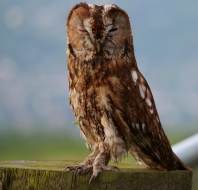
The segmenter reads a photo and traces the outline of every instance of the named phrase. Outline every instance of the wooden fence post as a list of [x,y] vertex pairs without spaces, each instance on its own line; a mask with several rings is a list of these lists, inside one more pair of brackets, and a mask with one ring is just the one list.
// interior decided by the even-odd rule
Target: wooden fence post
[[55,168],[47,169],[45,162],[25,162],[0,162],[0,190],[66,190],[191,190],[192,177],[192,173],[189,171],[160,171],[144,169],[122,169],[117,172],[103,172],[94,182],[89,185],[88,183],[90,175],[80,176],[75,176],[72,172],[68,172],[64,171],[60,168]]

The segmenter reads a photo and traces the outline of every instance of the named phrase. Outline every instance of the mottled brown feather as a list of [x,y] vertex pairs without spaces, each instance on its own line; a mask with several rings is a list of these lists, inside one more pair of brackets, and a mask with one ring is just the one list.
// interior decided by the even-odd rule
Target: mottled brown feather
[[126,12],[114,5],[106,8],[105,6],[88,5],[84,2],[75,6],[71,11],[68,17],[67,25],[68,43],[68,73],[70,96],[70,102],[76,117],[79,123],[81,132],[84,134],[86,141],[94,152],[96,148],[98,152],[94,158],[92,156],[93,167],[106,163],[113,158],[117,159],[126,152],[131,152],[137,160],[152,168],[169,170],[178,169],[187,169],[173,152],[161,124],[150,87],[138,68],[134,54],[133,41],[130,26],[129,18]]

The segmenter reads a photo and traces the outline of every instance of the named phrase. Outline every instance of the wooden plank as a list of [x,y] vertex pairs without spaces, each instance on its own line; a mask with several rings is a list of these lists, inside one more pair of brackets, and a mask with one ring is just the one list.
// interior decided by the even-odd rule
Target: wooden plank
[[93,182],[89,186],[88,182],[91,175],[75,176],[74,173],[70,172],[63,171],[63,166],[71,163],[72,162],[40,161],[13,161],[11,162],[0,162],[0,190],[60,190],[126,190],[191,190],[192,177],[192,173],[188,171],[160,171],[144,169],[135,169],[123,168],[118,172],[104,172]]

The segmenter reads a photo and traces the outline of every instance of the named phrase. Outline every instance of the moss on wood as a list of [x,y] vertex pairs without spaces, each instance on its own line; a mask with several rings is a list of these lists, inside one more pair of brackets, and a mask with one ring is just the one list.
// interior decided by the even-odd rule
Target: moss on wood
[[[66,162],[26,162],[0,162],[0,190],[60,190],[121,190],[162,190],[191,190],[191,182],[192,176],[191,172],[187,171],[169,171],[171,172],[149,170],[143,169],[122,169],[118,172],[103,172],[90,186],[88,183],[90,175],[76,176],[71,172],[62,171],[64,166]],[[67,162],[68,165],[72,162]]]

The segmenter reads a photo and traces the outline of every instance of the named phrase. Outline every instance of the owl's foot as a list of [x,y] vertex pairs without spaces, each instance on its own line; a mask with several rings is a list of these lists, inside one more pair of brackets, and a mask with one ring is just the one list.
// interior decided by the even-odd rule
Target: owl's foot
[[79,175],[88,174],[86,173],[91,173],[93,168],[93,166],[92,166],[95,159],[98,153],[98,149],[97,145],[94,149],[94,150],[85,160],[85,161],[77,165],[72,166],[68,166],[64,169],[67,171],[72,171],[76,174]]
[[118,168],[114,166],[109,166],[105,165],[103,166],[93,167],[93,172],[91,178],[90,176],[89,184],[96,179],[99,174],[103,171],[111,171],[115,172],[119,171],[119,168]]
[[79,165],[72,166],[68,166],[64,169],[67,171],[71,171],[75,173],[75,175],[83,175],[89,173],[93,172],[92,171],[92,165],[83,164],[79,164]]
[[92,175],[89,181],[89,183],[90,183],[97,178],[98,175],[103,171],[116,171],[120,170],[116,167],[112,166],[108,166],[108,163],[110,159],[110,156],[109,147],[102,143],[99,146],[99,152],[95,159],[93,163],[93,170]]

